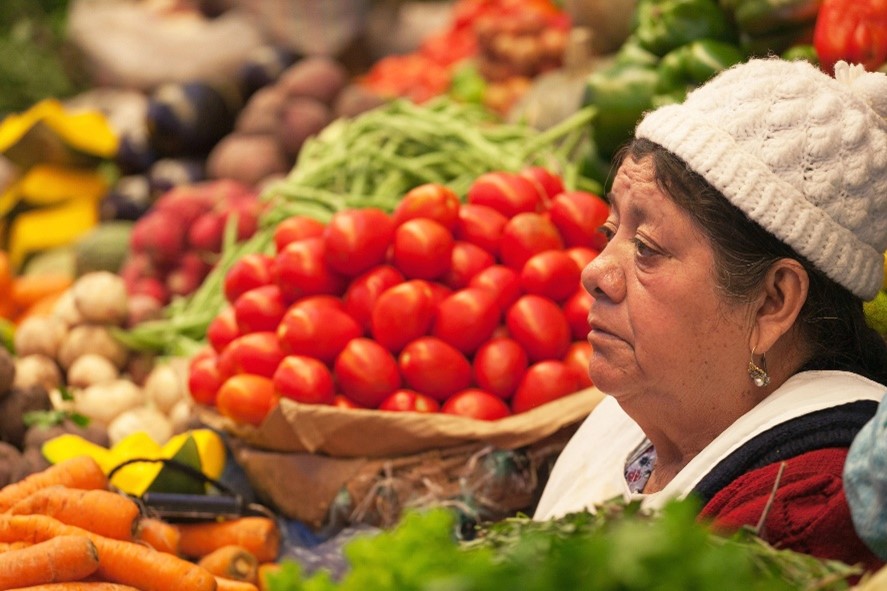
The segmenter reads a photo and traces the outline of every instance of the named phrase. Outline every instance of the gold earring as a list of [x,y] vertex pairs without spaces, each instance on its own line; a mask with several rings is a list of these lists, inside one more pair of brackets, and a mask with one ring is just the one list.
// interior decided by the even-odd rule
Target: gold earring
[[756,387],[764,387],[768,385],[770,381],[770,377],[767,372],[766,367],[766,360],[764,355],[761,356],[760,366],[756,364],[754,360],[755,349],[753,347],[748,365],[748,373]]

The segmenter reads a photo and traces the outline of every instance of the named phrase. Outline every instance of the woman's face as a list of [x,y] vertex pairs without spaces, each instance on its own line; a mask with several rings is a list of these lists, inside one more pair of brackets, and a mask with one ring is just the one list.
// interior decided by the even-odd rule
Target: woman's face
[[674,400],[698,403],[716,412],[716,392],[745,387],[750,323],[748,307],[727,301],[715,285],[713,251],[707,239],[695,227],[689,216],[661,191],[654,180],[652,160],[647,157],[638,162],[627,157],[614,178],[611,195],[611,213],[603,229],[610,237],[607,247],[583,270],[582,283],[594,299],[589,315],[589,339],[593,352],[588,371],[596,386],[626,404],[640,394],[646,405],[653,395],[665,395],[660,400],[670,404]]

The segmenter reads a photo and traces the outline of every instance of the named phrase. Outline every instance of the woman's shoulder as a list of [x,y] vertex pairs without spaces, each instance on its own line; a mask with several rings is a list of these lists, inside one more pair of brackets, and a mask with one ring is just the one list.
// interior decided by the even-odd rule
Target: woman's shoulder
[[850,564],[860,562],[870,569],[878,568],[884,564],[868,549],[855,532],[843,488],[842,473],[847,454],[847,448],[826,448],[808,452],[746,472],[721,489],[702,509],[700,518],[712,522],[717,529],[733,530],[746,526],[754,528],[762,538],[777,547],[790,549],[823,558],[840,560]]

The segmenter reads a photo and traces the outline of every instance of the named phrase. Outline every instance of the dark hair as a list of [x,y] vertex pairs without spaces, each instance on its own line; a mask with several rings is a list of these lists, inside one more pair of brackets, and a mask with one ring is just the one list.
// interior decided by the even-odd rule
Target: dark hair
[[752,221],[682,160],[656,143],[643,139],[635,139],[618,152],[614,161],[614,171],[627,156],[637,161],[648,156],[652,158],[655,179],[660,188],[688,213],[711,243],[715,252],[716,280],[727,297],[741,299],[748,297],[761,283],[767,271],[773,263],[782,258],[796,259],[805,269],[809,277],[808,295],[797,320],[810,347],[810,356],[800,370],[822,369],[843,370],[857,373],[887,385],[887,341],[866,324],[861,299],[828,277],[792,248]]

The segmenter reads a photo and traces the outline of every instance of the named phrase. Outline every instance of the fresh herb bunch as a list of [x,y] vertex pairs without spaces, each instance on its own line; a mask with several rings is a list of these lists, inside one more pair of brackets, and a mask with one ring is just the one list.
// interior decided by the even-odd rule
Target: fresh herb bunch
[[731,591],[835,590],[849,588],[848,579],[861,573],[853,567],[801,554],[773,549],[748,531],[729,538],[717,536],[696,520],[698,505],[692,500],[670,502],[655,517],[641,512],[637,503],[611,502],[593,514],[584,511],[553,520],[535,521],[524,515],[479,527],[475,539],[461,542],[455,532],[455,513],[441,508],[406,513],[396,528],[375,535],[354,538],[342,549],[351,567],[338,582],[322,570],[305,579],[297,562],[284,562],[281,571],[270,576],[270,591],[476,591],[576,589],[599,591],[646,591],[684,589]]

